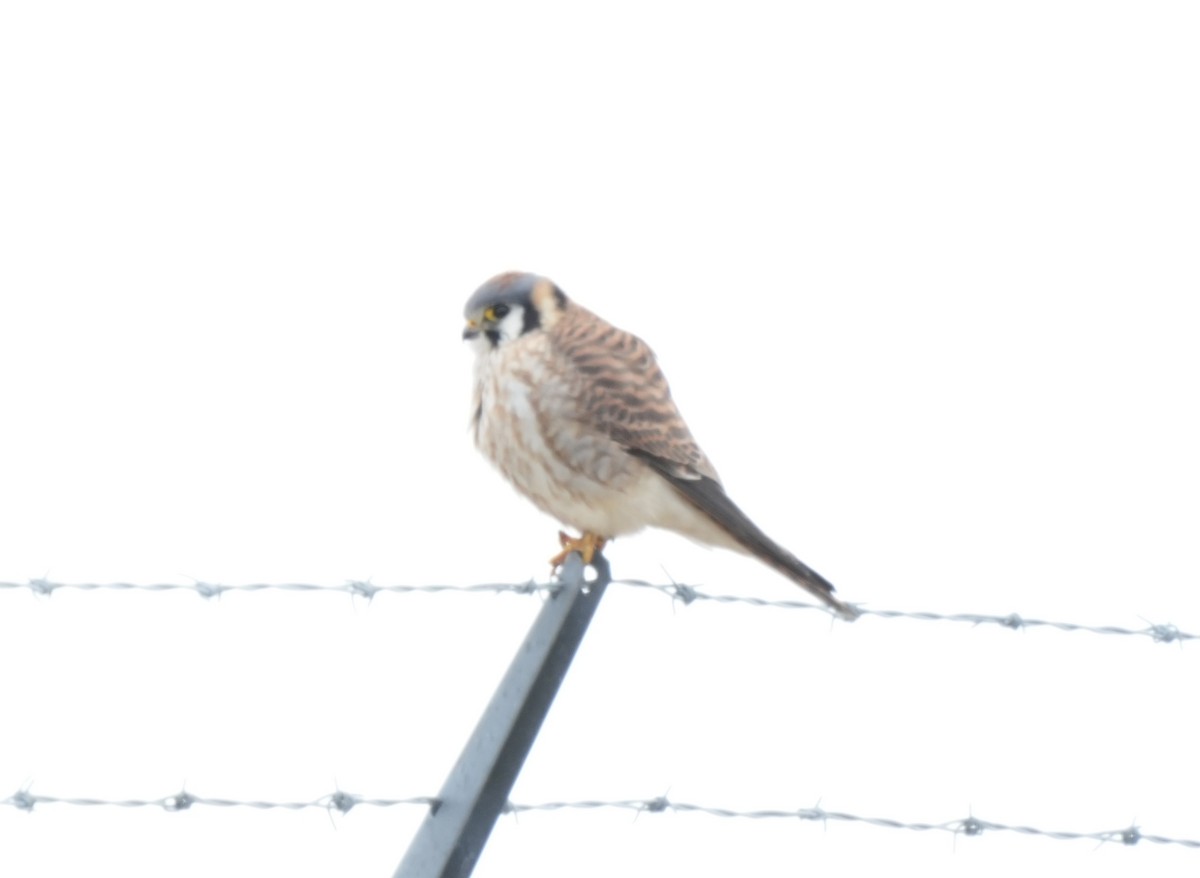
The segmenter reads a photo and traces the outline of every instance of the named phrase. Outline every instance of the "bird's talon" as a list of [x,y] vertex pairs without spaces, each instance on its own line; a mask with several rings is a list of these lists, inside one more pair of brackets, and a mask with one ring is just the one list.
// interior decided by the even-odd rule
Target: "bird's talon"
[[586,532],[576,539],[564,532],[560,531],[558,535],[562,550],[550,559],[552,570],[556,570],[564,564],[569,555],[578,551],[585,565],[590,565],[595,557],[603,548],[607,540],[594,534]]

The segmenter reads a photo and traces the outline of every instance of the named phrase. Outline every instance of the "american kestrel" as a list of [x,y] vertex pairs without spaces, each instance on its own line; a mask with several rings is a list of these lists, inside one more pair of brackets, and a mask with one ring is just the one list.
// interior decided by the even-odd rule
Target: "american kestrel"
[[717,473],[692,436],[671,397],[670,390],[650,348],[640,338],[616,328],[567,297],[553,282],[534,274],[513,272],[496,276],[479,288],[466,303],[464,336],[476,353],[472,425],[476,445],[515,487],[545,513],[582,532],[578,540],[560,533],[563,551],[550,562],[559,565],[571,551],[579,551],[587,564],[608,540],[654,526],[679,533],[702,544],[732,549],[754,556],[815,595],[844,618],[854,619],[858,611],[833,597],[835,587],[760,530],[727,495]]

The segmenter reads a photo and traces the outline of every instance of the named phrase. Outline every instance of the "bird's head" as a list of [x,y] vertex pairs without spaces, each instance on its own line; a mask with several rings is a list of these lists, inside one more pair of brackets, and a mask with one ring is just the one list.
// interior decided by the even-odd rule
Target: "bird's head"
[[509,272],[494,277],[481,286],[469,299],[464,310],[466,325],[463,331],[463,338],[470,341],[481,352],[510,342],[525,335],[553,325],[567,305],[567,297],[555,284],[546,278],[531,273]]

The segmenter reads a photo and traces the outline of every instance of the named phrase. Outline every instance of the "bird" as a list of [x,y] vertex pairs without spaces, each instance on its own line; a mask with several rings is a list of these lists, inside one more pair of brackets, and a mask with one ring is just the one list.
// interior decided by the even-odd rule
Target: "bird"
[[472,294],[465,305],[463,338],[475,353],[470,429],[479,450],[519,492],[545,513],[581,533],[578,538],[559,532],[561,551],[550,560],[555,569],[575,550],[588,565],[610,540],[653,527],[675,532],[705,545],[735,550],[756,558],[812,594],[839,616],[852,621],[860,611],[835,597],[833,585],[764,533],[729,497],[716,470],[697,443],[672,398],[668,383],[650,347],[638,337],[614,326],[570,298],[550,279],[533,273],[509,271],[489,279]]

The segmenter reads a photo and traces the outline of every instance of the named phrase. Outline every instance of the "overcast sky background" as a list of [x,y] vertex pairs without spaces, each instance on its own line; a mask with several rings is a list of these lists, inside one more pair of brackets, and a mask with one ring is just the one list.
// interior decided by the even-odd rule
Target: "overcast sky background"
[[[767,530],[866,608],[1004,614],[1135,628],[1162,622],[1200,633],[1200,256],[1200,14],[1190,2],[604,4],[244,3],[4,3],[0,27],[0,581],[450,584],[544,580],[557,526],[516,495],[472,449],[467,431],[471,358],[460,342],[462,302],[490,275],[512,268],[548,274],[576,299],[654,346],[683,412],[737,501]],[[819,612],[672,602],[660,595],[614,586],[606,597],[513,794],[522,803],[656,797],[736,809],[815,807],[917,823],[978,818],[1082,833],[1140,825],[1145,833],[1200,839],[1196,646],[1114,636],[868,618],[847,626]],[[231,799],[311,800],[337,789],[380,799],[434,794],[540,605],[535,596],[379,595],[371,603],[342,594],[61,591],[48,598],[0,589],[0,794],[152,799],[179,791]],[[1200,850],[985,834],[977,839],[846,824],[597,810],[522,814],[500,820],[477,876],[1010,874],[1195,875]],[[357,807],[347,815],[198,807],[186,812],[42,805],[31,813],[0,806],[0,874],[390,876],[424,814],[419,807]],[[614,575],[781,601],[804,595],[756,562],[650,532],[610,547]]]

